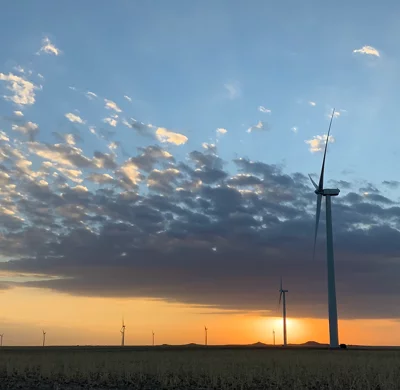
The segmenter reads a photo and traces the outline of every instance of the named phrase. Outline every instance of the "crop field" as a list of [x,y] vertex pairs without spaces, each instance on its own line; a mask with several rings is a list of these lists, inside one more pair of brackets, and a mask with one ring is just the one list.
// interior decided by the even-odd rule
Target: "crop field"
[[347,350],[331,351],[323,349],[235,348],[224,348],[210,347],[189,348],[73,347],[16,348],[4,347],[0,350],[0,389],[189,389],[343,389],[400,389],[400,351],[392,350]]

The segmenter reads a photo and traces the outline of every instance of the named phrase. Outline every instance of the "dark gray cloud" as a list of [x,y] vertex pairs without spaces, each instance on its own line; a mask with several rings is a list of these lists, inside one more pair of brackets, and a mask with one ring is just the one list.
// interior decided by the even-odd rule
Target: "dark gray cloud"
[[[74,145],[27,142],[25,148],[19,148],[10,141],[2,141],[0,146],[2,154],[0,204],[0,251],[9,261],[0,263],[0,270],[52,277],[51,279],[25,282],[25,286],[39,287],[83,296],[146,297],[204,305],[223,310],[243,310],[268,312],[275,315],[280,275],[288,289],[288,312],[290,316],[327,317],[324,212],[318,237],[316,261],[311,260],[316,198],[308,178],[300,172],[286,172],[283,167],[242,158],[232,160],[238,172],[232,174],[224,168],[228,165],[216,153],[216,149],[189,152],[185,162],[177,161],[171,154],[157,145],[138,148],[138,152],[124,161],[118,155],[99,150],[89,157]],[[340,181],[341,195],[333,200],[337,289],[340,318],[400,318],[400,311],[394,303],[400,298],[400,207],[371,183],[365,183],[359,190],[369,195],[359,194],[348,182]],[[31,156],[44,161],[30,165],[24,162]],[[61,177],[62,169],[69,169],[69,174]]]
[[391,180],[389,181],[383,181],[382,184],[392,189],[396,189],[399,188],[400,184],[400,182],[399,181]]

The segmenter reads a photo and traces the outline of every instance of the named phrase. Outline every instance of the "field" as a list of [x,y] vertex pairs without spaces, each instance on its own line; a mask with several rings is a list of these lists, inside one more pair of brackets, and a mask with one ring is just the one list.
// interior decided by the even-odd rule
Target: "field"
[[400,350],[346,350],[330,351],[325,349],[277,348],[243,348],[199,347],[195,348],[151,347],[136,348],[126,347],[52,347],[36,348],[1,347],[0,352],[0,389],[185,389],[338,389],[400,389]]

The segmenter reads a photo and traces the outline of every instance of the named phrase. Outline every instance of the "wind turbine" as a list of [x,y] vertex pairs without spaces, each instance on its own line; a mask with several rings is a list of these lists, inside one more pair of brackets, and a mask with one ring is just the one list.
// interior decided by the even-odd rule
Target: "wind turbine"
[[284,346],[287,346],[287,336],[286,317],[286,294],[288,291],[289,290],[284,290],[282,284],[282,276],[280,282],[280,287],[279,306],[283,297],[283,342]]
[[122,319],[122,327],[120,331],[121,333],[122,338],[121,345],[123,348],[125,341],[125,331],[126,327],[124,323],[124,319]]
[[4,334],[0,334],[0,347],[4,346],[3,345],[3,338]]
[[334,256],[331,205],[331,196],[339,196],[340,190],[338,189],[324,189],[324,174],[326,155],[330,132],[333,118],[334,118],[335,109],[333,109],[326,141],[321,171],[318,186],[309,174],[309,176],[315,188],[315,193],[317,196],[316,219],[314,239],[313,259],[315,256],[316,243],[321,207],[322,197],[326,197],[326,229],[327,251],[327,267],[328,289],[328,302],[329,322],[330,344],[330,348],[339,348],[338,331],[338,322],[335,279]]
[[275,330],[273,330],[272,334],[273,332],[273,345],[275,346],[276,345],[275,342]]
[[152,344],[154,347],[155,343],[155,334],[153,330],[152,331]]
[[205,344],[207,347],[208,341],[207,335],[208,337],[207,331],[208,333],[208,329],[205,325],[204,327],[205,331]]
[[44,348],[45,344],[46,336],[46,332],[43,330],[42,329],[43,337],[43,344],[42,344]]

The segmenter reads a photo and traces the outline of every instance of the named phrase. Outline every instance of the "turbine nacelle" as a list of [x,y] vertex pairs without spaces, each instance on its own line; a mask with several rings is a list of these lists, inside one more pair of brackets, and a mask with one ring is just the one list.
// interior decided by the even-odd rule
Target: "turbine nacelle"
[[314,194],[325,196],[338,196],[340,192],[340,190],[338,189],[324,189],[320,190],[317,188],[314,192],[316,193]]

